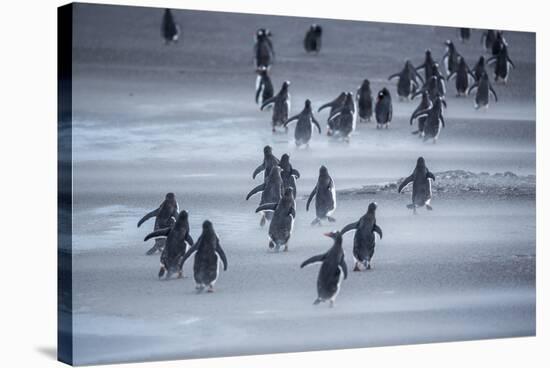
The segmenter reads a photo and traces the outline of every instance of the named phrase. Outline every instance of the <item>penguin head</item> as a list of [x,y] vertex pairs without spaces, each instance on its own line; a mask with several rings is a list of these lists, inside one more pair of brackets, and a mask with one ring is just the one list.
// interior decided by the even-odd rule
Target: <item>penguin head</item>
[[306,99],[305,104],[305,109],[310,110],[311,110],[311,101],[308,99]]
[[209,220],[205,220],[202,225],[202,229],[204,232],[208,232],[213,231],[213,224]]
[[373,213],[377,208],[377,203],[375,202],[371,202],[368,207],[368,211],[367,212]]
[[272,153],[272,147],[268,145],[266,145],[263,150],[264,154],[264,156],[271,155]]
[[323,176],[328,175],[328,171],[326,167],[323,165],[322,165],[319,170],[319,174]]
[[166,194],[165,199],[168,200],[175,200],[175,194],[171,192],[170,192]]
[[285,166],[289,164],[289,155],[285,153],[285,154],[282,155],[280,161],[280,165],[281,167]]
[[331,231],[333,232],[324,233],[323,235],[332,239],[336,241],[339,240],[341,245],[342,236],[340,232],[341,231]]
[[427,48],[429,49],[426,49],[425,53],[425,57],[426,59],[430,59],[432,58],[431,49]]
[[481,65],[484,65],[485,63],[485,58],[484,56],[480,56],[478,63]]
[[421,155],[419,158],[418,156],[417,163],[417,167],[425,167],[425,161],[423,157]]
[[370,87],[370,81],[368,79],[364,79],[362,84],[366,89],[366,87]]
[[183,220],[187,220],[188,218],[188,212],[184,210],[183,210],[179,213],[178,218],[179,221]]
[[489,78],[488,74],[484,71],[483,71],[481,75],[480,80],[487,82],[488,82]]
[[282,85],[282,90],[288,90],[289,84],[290,86],[290,81],[284,81]]

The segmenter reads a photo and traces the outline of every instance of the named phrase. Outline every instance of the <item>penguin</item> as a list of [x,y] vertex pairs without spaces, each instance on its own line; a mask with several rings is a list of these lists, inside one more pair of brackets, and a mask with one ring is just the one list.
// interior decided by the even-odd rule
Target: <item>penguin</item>
[[327,103],[326,103],[319,107],[318,112],[319,112],[328,107],[330,107],[329,115],[329,119],[327,119],[327,135],[331,136],[337,129],[338,123],[338,119],[330,120],[330,116],[333,115],[334,111],[342,107],[346,99],[346,92],[341,92],[335,99]]
[[298,114],[290,118],[284,122],[283,126],[287,128],[288,125],[296,119],[297,123],[295,130],[295,143],[298,148],[302,145],[309,147],[309,142],[311,138],[312,134],[312,125],[315,125],[317,128],[320,135],[321,133],[321,128],[318,122],[313,115],[313,112],[311,106],[311,102],[308,98],[305,102],[304,110]]
[[378,129],[384,127],[389,128],[389,125],[392,119],[393,110],[390,92],[385,87],[381,90],[380,90],[377,96],[375,107],[375,115]]
[[515,68],[515,65],[510,58],[508,52],[507,45],[503,44],[498,54],[492,57],[487,60],[487,64],[490,65],[494,64],[494,79],[497,84],[500,80],[506,85],[509,75],[510,69]]
[[412,99],[426,91],[428,92],[429,96],[432,101],[438,97],[444,97],[446,93],[445,79],[440,73],[438,69],[437,64],[435,64],[432,72],[432,76],[426,82],[422,88],[412,95]]
[[166,241],[166,245],[161,254],[160,261],[159,280],[166,272],[166,279],[169,279],[174,272],[178,272],[178,278],[182,278],[183,276],[181,261],[187,250],[187,245],[192,246],[194,242],[189,232],[190,230],[187,211],[183,210],[179,214],[175,223],[172,227],[156,230],[145,237],[144,242],[151,238],[165,237]]
[[430,179],[435,182],[435,177],[427,168],[423,157],[419,157],[417,160],[416,166],[413,172],[409,177],[405,178],[398,188],[398,193],[401,193],[404,188],[410,183],[413,182],[412,197],[412,203],[406,206],[407,208],[412,209],[414,214],[416,214],[416,209],[425,205],[428,210],[433,209],[430,203],[432,196],[431,184]]
[[304,41],[304,48],[307,53],[313,53],[318,54],[321,49],[322,31],[322,27],[316,24],[312,24],[309,29],[306,33]]
[[[422,94],[422,98],[419,104],[412,114],[413,117],[417,112],[429,109],[431,109],[432,105],[433,105],[431,100],[427,91],[423,91]],[[412,134],[419,134],[419,137],[421,137],[423,132],[424,132],[424,127],[426,119],[426,117],[419,117],[418,119],[417,117],[418,124],[418,128],[417,130],[412,132]],[[412,125],[414,119],[410,119],[410,125]]]
[[488,52],[492,51],[493,43],[495,42],[496,38],[496,32],[493,30],[487,30],[482,33],[481,39],[481,43],[485,51]]
[[181,261],[181,266],[191,255],[195,254],[193,269],[197,292],[201,292],[208,286],[207,292],[214,292],[214,287],[219,275],[219,263],[222,262],[224,271],[227,271],[227,258],[220,244],[219,238],[216,233],[211,222],[207,220],[202,224],[202,233],[195,244],[186,252]]
[[179,25],[175,22],[174,18],[170,9],[165,9],[162,21],[161,32],[166,45],[172,42],[177,43],[179,38],[180,30]]
[[[158,208],[146,214],[137,224],[138,229],[145,221],[155,216],[154,230],[157,230],[173,226],[179,213],[179,207],[174,193],[167,193],[164,201],[160,204]],[[167,240],[163,238],[161,239],[155,239],[155,244],[146,253],[147,255],[151,255],[163,249]]]
[[448,80],[455,78],[455,84],[457,93],[457,97],[465,96],[470,84],[470,78],[475,82],[476,78],[469,68],[464,58],[459,55],[458,61],[458,65],[456,71],[450,74],[447,79]]
[[411,116],[410,121],[411,125],[413,120],[418,118],[425,117],[426,119],[423,124],[423,130],[420,132],[425,141],[429,138],[433,138],[433,142],[436,143],[442,128],[445,127],[445,121],[443,117],[443,108],[446,104],[442,97],[436,97],[432,102],[432,106],[429,108],[423,110],[417,111]]
[[446,47],[446,51],[442,58],[442,62],[447,76],[451,75],[454,72],[456,72],[458,64],[458,59],[460,56],[454,44],[451,40],[446,40],[445,43]]
[[[266,179],[264,183],[259,185],[251,190],[247,195],[246,200],[247,200],[255,194],[261,192],[260,206],[267,203],[278,203],[282,195],[283,185],[281,174],[281,168],[277,165],[271,169],[269,176]],[[272,213],[268,212],[262,212],[262,218],[261,216],[260,226],[264,227],[266,220],[271,220]]]
[[480,57],[473,70],[473,73],[475,77],[475,81],[479,81],[483,73],[486,73],[485,64],[485,60],[484,56],[480,56]]
[[[355,130],[356,124],[356,120],[355,105],[352,93],[348,92],[345,99],[343,106],[333,111],[328,120],[329,122],[329,127],[332,124],[333,133],[330,134],[333,135],[335,134],[342,139],[348,143],[350,138],[351,133]],[[337,124],[334,122],[337,121]]]
[[[399,72],[391,75],[387,78],[390,81],[395,78],[398,78],[397,87],[397,93],[401,101],[402,100],[409,100],[419,87],[416,77],[416,71],[409,60],[406,60],[405,67]],[[412,71],[412,70],[414,70],[414,75]]]
[[256,212],[267,211],[273,212],[273,214],[268,233],[269,235],[269,249],[279,250],[281,246],[284,246],[284,252],[288,251],[288,244],[293,228],[294,220],[296,216],[296,206],[292,188],[287,187],[278,203],[267,203],[259,206],[256,210]]
[[507,44],[504,38],[503,33],[502,31],[497,31],[496,33],[496,37],[492,45],[491,50],[492,55],[494,56],[498,55],[503,47],[507,45]]
[[370,82],[368,79],[364,79],[356,94],[356,100],[358,111],[359,122],[370,122],[373,114],[373,101],[372,94],[370,86]]
[[471,29],[469,28],[459,28],[458,30],[458,34],[459,40],[463,43],[464,43],[470,39],[471,33]]
[[278,94],[267,100],[261,105],[261,110],[270,105],[273,104],[272,123],[272,132],[275,133],[276,131],[276,127],[283,126],[288,117],[290,110],[290,94],[288,90],[290,83],[289,81],[285,81],[282,86]]
[[264,171],[264,182],[268,176],[270,172],[272,167],[279,165],[279,160],[273,155],[272,150],[272,146],[266,145],[263,150],[264,158],[262,164],[257,167],[254,171],[252,175],[253,180],[260,172]]
[[425,58],[424,63],[416,67],[416,70],[420,70],[423,69],[424,71],[425,77],[425,81],[427,81],[431,78],[433,70],[433,66],[436,64],[432,56],[431,50],[430,49],[426,49],[425,54]]
[[474,106],[477,110],[481,107],[488,108],[489,102],[489,96],[491,93],[497,103],[498,102],[498,98],[489,80],[488,74],[484,73],[479,80],[468,89],[468,95],[475,89],[477,89],[474,102]]
[[264,67],[269,70],[273,63],[274,59],[274,52],[273,45],[271,39],[272,34],[268,29],[261,28],[256,31],[255,38],[254,52],[255,56],[255,65],[257,70],[261,67]]
[[272,82],[268,74],[268,69],[264,66],[260,66],[257,70],[256,87],[255,102],[260,106],[267,100],[271,99],[274,95],[274,90]]
[[345,226],[341,231],[342,237],[347,231],[356,230],[354,237],[353,253],[355,264],[353,271],[361,271],[371,269],[371,261],[374,254],[376,240],[374,233],[377,233],[382,240],[382,230],[376,223],[375,213],[377,208],[376,202],[371,202],[368,207],[366,214],[361,217],[357,222],[351,223]]
[[313,304],[318,305],[319,303],[329,301],[329,306],[333,307],[341,286],[341,282],[347,278],[347,266],[345,260],[345,255],[342,246],[342,236],[339,231],[323,234],[335,240],[332,246],[326,253],[314,256],[301,263],[300,268],[318,262],[322,262],[317,279],[317,290],[318,296]]
[[296,198],[296,179],[300,178],[300,174],[298,170],[294,169],[290,163],[290,159],[289,155],[285,153],[281,157],[279,164],[281,168],[281,175],[283,183],[283,188],[291,188],[293,193],[294,198]]
[[336,208],[336,192],[334,183],[325,166],[320,166],[319,175],[317,183],[310,195],[309,195],[306,206],[306,211],[309,211],[310,203],[315,195],[315,200],[316,218],[312,221],[311,225],[321,224],[321,220],[326,219],[330,222],[336,222],[335,218],[331,217],[332,214]]
[[444,97],[446,94],[446,89],[445,78],[442,74],[439,69],[439,64],[435,63],[433,66],[432,71],[432,76],[436,78],[437,81],[436,86],[437,94],[436,96],[432,96],[432,98],[439,96]]

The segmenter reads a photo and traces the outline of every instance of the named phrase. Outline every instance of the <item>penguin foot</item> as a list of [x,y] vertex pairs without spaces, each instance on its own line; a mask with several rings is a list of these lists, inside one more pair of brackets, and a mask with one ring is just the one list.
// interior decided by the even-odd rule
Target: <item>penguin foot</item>
[[411,132],[411,134],[416,135],[420,133],[420,131],[418,130]]
[[331,222],[336,222],[336,219],[334,217],[328,216],[327,217],[328,221]]
[[212,293],[214,292],[214,288],[213,285],[209,285],[208,289],[207,290],[208,293]]
[[372,268],[371,264],[369,263],[371,262],[367,262],[366,266],[366,270],[371,270]]
[[431,205],[427,204],[426,205],[426,209],[430,211],[434,210],[433,209],[433,207]]
[[283,249],[284,252],[288,252],[288,245],[285,245]]
[[312,227],[313,226],[317,224],[321,225],[321,220],[319,218],[315,218],[311,223]]
[[333,308],[335,303],[335,301],[331,299],[329,302],[329,308]]
[[177,278],[180,279],[184,278],[183,273],[182,271],[178,271],[178,275]]
[[313,302],[313,305],[317,305],[320,304],[321,300],[322,299],[318,298]]
[[164,276],[166,269],[163,267],[161,267],[158,274],[159,279],[163,277],[161,276]]
[[414,209],[415,207],[415,205],[413,204],[410,204],[406,205],[406,208],[410,209]]
[[205,286],[206,285],[201,284],[197,284],[195,288],[197,292],[197,293],[201,293],[204,290]]
[[266,221],[265,215],[262,215],[262,217],[260,221],[260,226],[263,227],[265,225]]
[[270,241],[269,244],[269,248],[272,249],[276,246],[275,245],[273,241]]
[[159,246],[155,245],[153,247],[149,249],[146,253],[146,255],[152,255],[156,253],[158,249],[158,247]]
[[357,262],[356,262],[354,267],[353,270],[354,272],[358,272],[362,270],[359,268],[359,267]]

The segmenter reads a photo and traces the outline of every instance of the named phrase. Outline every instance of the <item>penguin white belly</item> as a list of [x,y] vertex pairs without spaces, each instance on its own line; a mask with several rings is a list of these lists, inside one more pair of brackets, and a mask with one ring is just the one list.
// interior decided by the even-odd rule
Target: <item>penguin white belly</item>
[[215,253],[216,257],[216,276],[214,280],[210,283],[210,285],[214,285],[216,282],[219,275],[220,266],[220,262],[221,262],[220,258],[217,252]]
[[335,211],[336,207],[336,194],[335,187],[334,185],[331,189],[331,195],[333,203],[333,208],[329,211],[327,212],[327,216],[329,216]]
[[339,293],[342,281],[344,277],[344,273],[342,268],[341,266],[337,266],[340,271],[339,279],[337,285],[335,294],[329,299],[333,301],[334,301]]

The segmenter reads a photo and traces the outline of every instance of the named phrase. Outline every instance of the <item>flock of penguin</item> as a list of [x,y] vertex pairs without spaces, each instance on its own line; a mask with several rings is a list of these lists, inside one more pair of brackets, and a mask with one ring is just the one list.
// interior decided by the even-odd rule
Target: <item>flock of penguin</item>
[[[485,59],[482,55],[472,71],[450,40],[445,42],[447,50],[442,59],[447,78],[443,77],[430,51],[426,50],[424,63],[416,68],[408,59],[402,71],[390,76],[389,80],[397,78],[397,94],[402,99],[412,99],[419,95],[423,97],[410,119],[411,126],[416,119],[419,127],[414,133],[436,140],[444,123],[443,110],[445,106],[445,81],[455,79],[457,95],[468,94],[476,88],[475,107],[488,106],[490,93],[497,99],[485,69]],[[159,207],[145,215],[138,223],[138,227],[151,218],[155,218],[154,229],[144,240],[154,239],[155,243],[147,254],[161,253],[159,276],[169,278],[176,273],[181,279],[184,262],[194,255],[193,272],[197,291],[213,292],[219,273],[220,264],[227,270],[227,259],[212,223],[207,220],[202,223],[202,232],[195,243],[191,236],[187,210],[180,210],[174,193],[168,193]],[[278,160],[269,145],[264,147],[262,163],[252,173],[253,180],[263,171],[263,182],[248,193],[246,201],[256,194],[262,193],[256,212],[261,214],[260,227],[268,223],[269,249],[287,251],[296,215],[296,181],[301,175],[290,163],[290,156],[285,153]],[[327,302],[332,306],[339,291],[342,280],[347,278],[347,267],[342,246],[344,233],[355,230],[353,243],[354,271],[363,271],[371,268],[377,234],[382,240],[382,230],[376,222],[377,203],[371,202],[363,216],[339,230],[323,234],[333,239],[333,245],[327,252],[311,257],[301,264],[300,268],[321,261],[317,282],[317,298],[314,303]],[[321,134],[321,128],[313,113],[310,100],[306,100],[303,111],[289,118],[290,106],[289,81],[283,82],[280,92],[275,95],[269,72],[274,60],[274,53],[271,31],[261,28],[255,34],[255,63],[257,74],[256,101],[263,109],[272,106],[272,132],[281,127],[287,129],[288,124],[296,121],[295,140],[297,146],[308,145],[314,126]],[[350,92],[343,92],[334,100],[321,106],[318,111],[329,108],[328,135],[348,140],[355,127],[355,121],[368,122],[374,114],[378,128],[388,128],[392,118],[392,104],[390,91],[384,87],[373,102],[369,79],[365,79],[355,95]],[[315,198],[315,217],[310,225],[321,225],[322,221],[335,222],[333,214],[336,209],[336,192],[334,182],[325,166],[321,166],[316,184],[307,199],[306,212]],[[423,157],[419,157],[412,173],[398,187],[399,193],[412,182],[412,202],[406,206],[416,214],[417,208],[424,207],[431,211],[431,183],[436,178],[428,169]],[[508,55],[508,46],[502,32],[489,30],[482,35],[482,46],[494,55],[487,60],[488,64],[495,63],[494,80],[506,83],[510,68],[514,66]],[[166,44],[178,41],[181,29],[168,8],[164,14],[161,31]],[[305,52],[318,54],[321,50],[323,29],[314,23],[307,31],[304,41]],[[461,27],[458,31],[460,40],[464,42],[471,37],[471,29]],[[419,70],[424,70],[424,78],[420,75]]]

